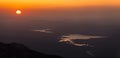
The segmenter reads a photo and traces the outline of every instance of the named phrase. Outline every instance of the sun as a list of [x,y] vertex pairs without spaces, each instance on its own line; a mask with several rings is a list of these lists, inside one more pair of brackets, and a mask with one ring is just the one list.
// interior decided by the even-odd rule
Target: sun
[[16,14],[18,14],[18,15],[22,13],[22,11],[20,10],[16,10]]

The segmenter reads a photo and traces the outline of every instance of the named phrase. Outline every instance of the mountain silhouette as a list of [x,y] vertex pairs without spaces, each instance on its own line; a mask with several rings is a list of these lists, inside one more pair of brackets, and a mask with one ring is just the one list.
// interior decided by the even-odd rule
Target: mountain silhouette
[[22,44],[14,43],[7,44],[3,43],[0,43],[0,58],[63,58],[63,57],[55,55],[50,55],[38,52],[30,49]]

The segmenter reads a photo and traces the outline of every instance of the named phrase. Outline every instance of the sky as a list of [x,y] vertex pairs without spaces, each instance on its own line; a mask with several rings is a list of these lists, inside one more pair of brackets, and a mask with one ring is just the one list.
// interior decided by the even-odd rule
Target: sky
[[12,9],[19,8],[48,8],[63,7],[74,7],[89,6],[119,6],[120,4],[120,0],[0,0],[0,7],[3,8],[14,8]]

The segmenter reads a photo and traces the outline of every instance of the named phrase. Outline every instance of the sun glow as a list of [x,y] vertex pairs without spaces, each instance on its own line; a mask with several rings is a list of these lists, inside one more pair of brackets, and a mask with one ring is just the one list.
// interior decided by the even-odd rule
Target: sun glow
[[116,5],[120,5],[119,1],[120,2],[119,0],[1,0],[0,3],[0,7],[7,8],[11,8],[18,9],[18,8],[22,9],[23,7],[23,9],[28,8],[48,8],[63,7],[73,7],[88,6],[102,6],[100,5],[106,6],[111,5],[109,6],[114,5],[112,6]]
[[21,10],[16,10],[16,14],[21,14],[22,13]]

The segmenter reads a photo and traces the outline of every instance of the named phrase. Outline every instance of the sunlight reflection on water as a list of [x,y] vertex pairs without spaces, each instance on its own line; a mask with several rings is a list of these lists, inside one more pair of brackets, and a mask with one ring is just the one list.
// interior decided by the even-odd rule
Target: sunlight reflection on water
[[89,44],[85,43],[86,44],[80,43],[75,43],[74,40],[87,40],[91,39],[95,38],[93,39],[100,38],[106,38],[103,36],[97,36],[85,35],[75,34],[72,34],[68,35],[64,35],[60,38],[59,42],[63,42],[71,44],[75,46],[89,46]]
[[43,29],[39,30],[32,30],[32,31],[45,33],[54,33],[49,29]]

